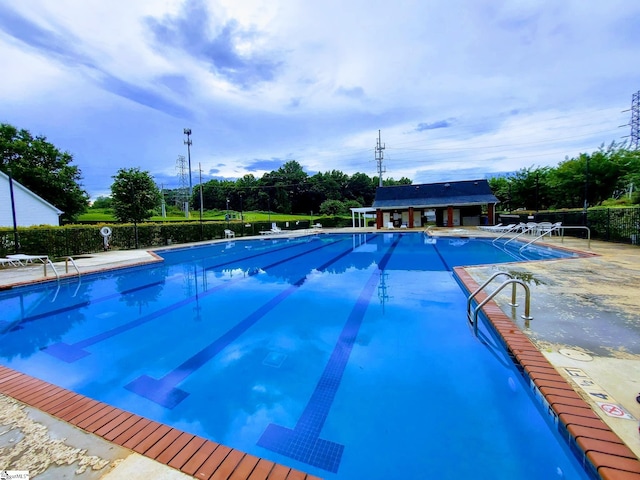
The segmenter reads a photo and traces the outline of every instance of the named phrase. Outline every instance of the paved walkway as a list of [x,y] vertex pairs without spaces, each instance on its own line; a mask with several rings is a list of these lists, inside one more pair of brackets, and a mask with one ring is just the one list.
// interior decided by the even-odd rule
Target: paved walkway
[[[508,304],[510,297],[506,294],[496,297],[497,302],[565,378],[571,379],[569,372],[581,371],[593,384],[591,391],[574,384],[576,391],[627,445],[640,458],[640,436],[637,431],[640,407],[636,400],[640,390],[640,274],[640,247],[593,241],[588,249],[586,240],[554,237],[542,243],[574,249],[593,254],[582,258],[539,262],[505,264],[498,266],[467,267],[466,271],[480,284],[498,270],[506,270],[518,278],[526,280],[531,289],[531,309],[534,319],[525,323],[520,317],[522,305],[514,310]],[[179,472],[116,446],[92,435],[83,433],[71,437],[70,450],[86,448],[84,478],[105,478],[111,480],[123,478],[186,478]],[[0,419],[0,426],[23,421],[24,412],[36,424],[7,436],[8,427],[0,427],[0,469],[8,442],[17,441],[23,432],[36,430],[38,424],[49,428],[54,439],[61,436],[57,430],[71,427],[10,398],[0,396]],[[110,268],[119,268],[159,261],[155,255],[143,250],[130,250],[89,254],[76,257],[76,264],[82,274]],[[55,278],[55,274],[48,267],[46,278],[42,263],[18,268],[7,267],[0,269],[0,289]],[[432,235],[485,236],[490,234],[473,228],[432,229]],[[620,418],[606,414],[597,402],[605,397],[592,395],[594,391],[606,396],[606,403],[620,406],[632,419]],[[41,478],[66,478],[59,466],[51,465]],[[57,262],[54,267],[63,276],[77,274],[72,265],[66,274],[64,262]],[[100,470],[92,470],[92,463],[103,466]],[[8,420],[1,413],[12,412]],[[341,229],[352,234],[353,229]]]
[[[638,429],[640,405],[635,399],[640,393],[640,247],[592,240],[590,250],[586,240],[565,237],[562,242],[557,236],[542,243],[565,247],[596,254],[582,258],[479,267],[466,267],[466,271],[480,284],[497,271],[508,271],[517,278],[525,280],[531,289],[531,313],[533,320],[526,322],[519,316],[523,313],[523,295],[518,292],[520,306],[514,312],[510,305],[510,288],[495,298],[505,314],[512,317],[514,321],[565,378],[572,379],[565,368],[576,368],[583,371],[594,384],[588,392],[570,382],[601,418],[620,436],[636,455],[640,458],[640,437]],[[607,415],[597,402],[622,406],[634,419],[628,419]],[[487,235],[482,232],[473,231],[473,235]]]

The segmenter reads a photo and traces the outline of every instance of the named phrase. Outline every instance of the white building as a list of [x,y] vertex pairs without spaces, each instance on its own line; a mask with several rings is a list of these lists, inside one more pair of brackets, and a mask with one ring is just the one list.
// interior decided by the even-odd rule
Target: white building
[[[20,227],[24,227],[36,225],[59,225],[59,217],[63,212],[40,197],[13,179],[13,203],[15,207],[16,225]],[[13,227],[13,222],[12,203],[10,190],[9,177],[4,173],[0,171],[0,227]]]

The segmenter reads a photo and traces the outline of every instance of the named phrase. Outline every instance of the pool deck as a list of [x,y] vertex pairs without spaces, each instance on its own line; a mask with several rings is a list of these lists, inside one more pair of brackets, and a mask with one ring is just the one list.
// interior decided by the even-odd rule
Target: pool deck
[[[516,278],[525,279],[531,290],[531,321],[522,321],[523,305],[522,291],[518,291],[519,308],[509,306],[510,295],[501,293],[483,309],[537,397],[588,470],[604,480],[640,479],[640,436],[638,431],[640,378],[640,247],[593,241],[588,249],[586,240],[554,237],[541,243],[577,250],[590,254],[582,258],[457,268],[455,274],[470,292],[497,271],[507,271]],[[4,367],[0,367],[0,469],[27,470],[44,478],[105,479],[109,480],[155,478],[171,480],[188,478],[245,480],[304,479],[313,480],[317,478],[166,426],[54,386]],[[162,261],[157,256],[144,250],[130,250],[81,255],[75,260],[81,274]],[[45,278],[43,264],[0,269],[0,289],[56,279],[50,267]],[[434,236],[477,237],[494,235],[471,227],[430,230]],[[55,263],[60,276],[78,275],[73,265],[65,275],[65,263]],[[354,233],[352,228],[326,231]],[[358,233],[375,230],[358,228]]]

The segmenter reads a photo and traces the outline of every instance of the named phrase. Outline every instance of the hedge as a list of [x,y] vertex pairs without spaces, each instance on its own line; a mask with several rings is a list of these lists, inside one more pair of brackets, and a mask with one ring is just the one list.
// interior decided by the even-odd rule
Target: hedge
[[[135,249],[135,229],[133,224],[100,224],[98,225],[70,225],[58,227],[46,226],[37,226],[17,229],[20,247],[19,251],[23,253],[47,255],[52,258],[61,258],[103,251],[103,238],[99,231],[106,225],[111,229],[110,248],[116,250]],[[310,229],[310,221],[294,221],[287,222],[256,222],[250,224],[244,224],[240,222],[188,222],[146,223],[138,224],[138,248],[153,248],[173,244],[189,243],[224,238],[224,230],[228,228],[235,232],[236,237],[251,235],[259,235],[260,231],[270,230],[273,223],[283,230]],[[0,228],[0,258],[16,252],[13,228]],[[321,217],[313,220],[327,227],[351,226],[351,220],[340,217]]]

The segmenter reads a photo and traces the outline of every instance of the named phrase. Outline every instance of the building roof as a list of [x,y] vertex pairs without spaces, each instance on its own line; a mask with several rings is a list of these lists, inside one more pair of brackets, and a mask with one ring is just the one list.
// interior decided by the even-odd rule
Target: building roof
[[417,208],[428,208],[452,206],[477,205],[492,203],[498,203],[498,199],[493,194],[486,179],[465,181],[412,185],[406,185],[383,187],[378,187],[372,207],[383,209],[412,207]]

